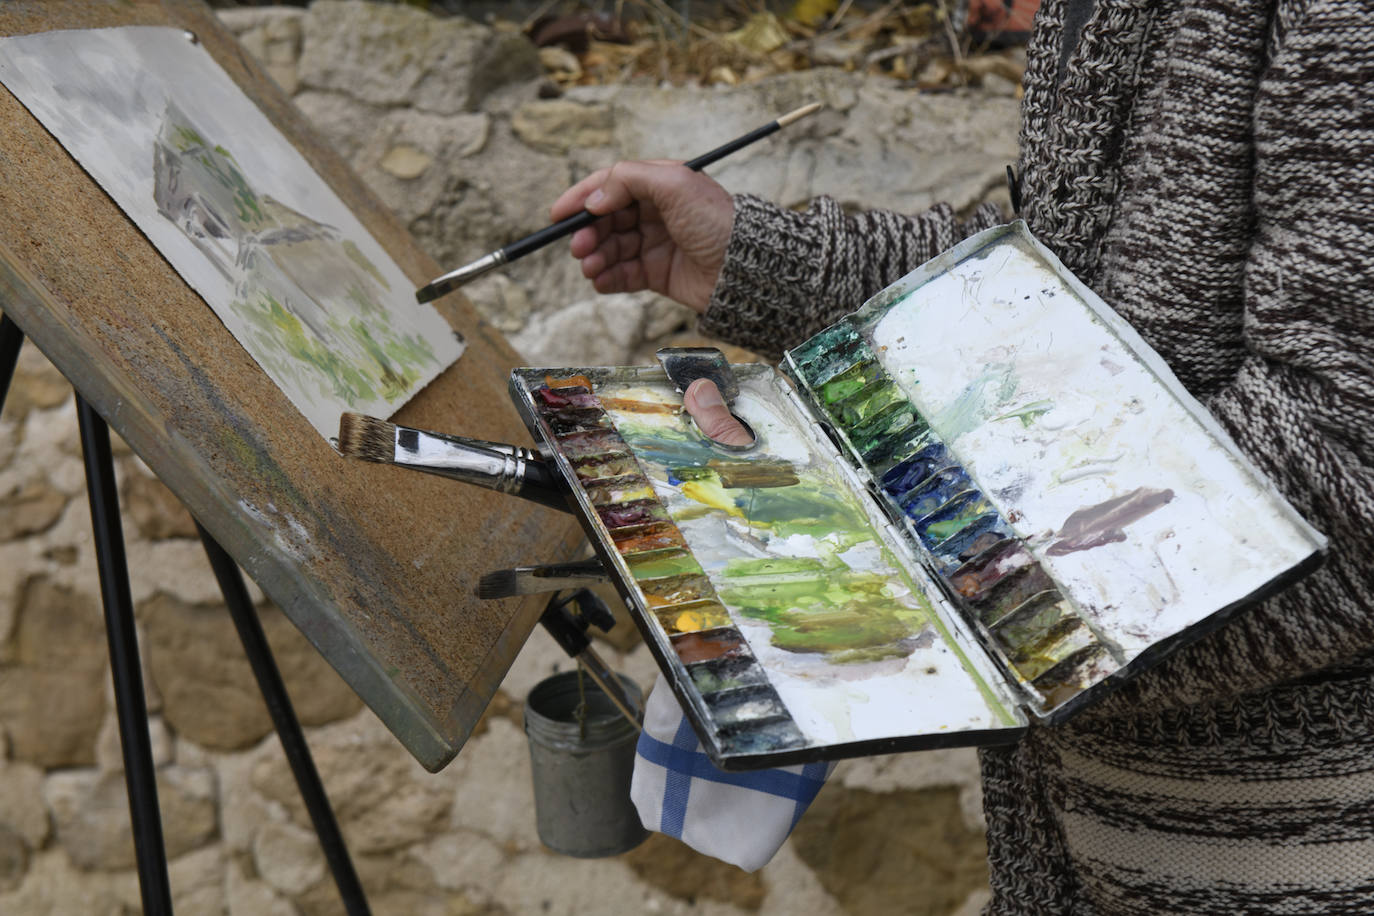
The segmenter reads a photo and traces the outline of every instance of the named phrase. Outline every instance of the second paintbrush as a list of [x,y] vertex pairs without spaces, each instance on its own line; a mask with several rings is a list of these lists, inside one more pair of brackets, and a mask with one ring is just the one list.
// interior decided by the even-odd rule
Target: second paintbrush
[[[554,241],[592,224],[602,217],[584,210],[488,254],[470,263],[437,278],[416,292],[417,301],[421,303],[432,301],[485,273],[542,248]],[[688,168],[697,171],[742,148],[749,145],[822,108],[821,103],[813,103],[797,109],[683,164]]]

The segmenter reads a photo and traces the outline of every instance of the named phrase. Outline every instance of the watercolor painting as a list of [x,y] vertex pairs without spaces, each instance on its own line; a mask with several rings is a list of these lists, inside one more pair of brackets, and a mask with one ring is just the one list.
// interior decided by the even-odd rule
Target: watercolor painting
[[388,416],[462,354],[463,344],[433,308],[414,303],[413,284],[302,157],[198,44],[182,30],[133,26],[119,29],[62,31],[0,39],[0,80],[94,177],[212,309],[279,388],[325,438],[335,435],[342,411]]

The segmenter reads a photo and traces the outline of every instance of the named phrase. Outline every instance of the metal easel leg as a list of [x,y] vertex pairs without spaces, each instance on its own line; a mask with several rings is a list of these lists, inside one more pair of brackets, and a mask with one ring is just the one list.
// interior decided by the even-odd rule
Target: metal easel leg
[[78,393],[76,398],[109,649],[110,660],[144,915],[172,914],[170,890],[140,662],[108,426]]
[[3,407],[24,338],[23,333],[8,315],[0,314],[0,410]]
[[364,893],[313,760],[237,564],[198,522],[197,528],[273,722],[348,914],[352,916],[367,916],[370,912]]

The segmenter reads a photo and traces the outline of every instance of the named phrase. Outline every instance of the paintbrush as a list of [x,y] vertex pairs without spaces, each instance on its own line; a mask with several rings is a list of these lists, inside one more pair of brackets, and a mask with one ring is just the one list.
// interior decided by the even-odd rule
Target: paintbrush
[[525,448],[398,426],[386,421],[354,413],[343,413],[340,420],[339,451],[346,456],[380,463],[397,465],[461,481],[516,496],[564,511],[570,511],[561,481],[533,451]]
[[608,581],[609,575],[600,560],[595,558],[571,563],[518,567],[490,572],[482,576],[475,592],[479,598],[492,599],[577,588],[596,583]]
[[[513,242],[470,263],[437,278],[416,292],[417,302],[424,303],[434,300],[482,274],[524,256],[597,221],[601,216],[583,210],[526,237]],[[822,103],[811,103],[786,114],[754,130],[684,163],[687,168],[697,171],[742,148],[747,146],[820,109]]]

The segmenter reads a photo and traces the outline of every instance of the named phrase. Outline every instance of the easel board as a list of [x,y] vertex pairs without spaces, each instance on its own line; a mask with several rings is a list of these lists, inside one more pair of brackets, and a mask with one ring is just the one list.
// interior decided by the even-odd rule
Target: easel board
[[[123,212],[11,94],[0,91],[0,201],[7,218],[0,226],[0,309],[8,314],[322,653],[424,766],[437,771],[459,751],[538,617],[543,600],[480,602],[472,591],[483,571],[567,557],[579,539],[572,521],[539,506],[440,479],[344,459],[325,442]],[[319,174],[417,286],[441,272],[379,201],[310,129],[279,89],[202,4],[189,2],[52,3],[24,0],[0,5],[0,34],[137,25],[169,26],[189,31]],[[504,441],[528,441],[505,395],[505,378],[521,359],[459,296],[439,303],[441,314],[468,342],[463,356],[391,418],[396,422]]]

